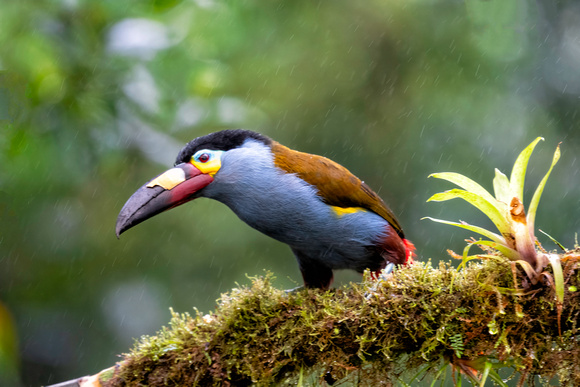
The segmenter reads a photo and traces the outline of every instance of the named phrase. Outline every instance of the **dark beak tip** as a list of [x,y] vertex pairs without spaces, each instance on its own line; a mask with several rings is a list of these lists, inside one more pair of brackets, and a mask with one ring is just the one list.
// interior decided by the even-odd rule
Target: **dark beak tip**
[[131,212],[128,212],[126,208],[124,207],[121,211],[117,219],[115,227],[115,234],[118,240],[119,238],[120,240],[120,235],[122,234],[130,228],[131,228],[131,221],[130,223],[131,216]]
[[121,234],[122,234],[133,226],[130,215],[129,217],[122,211],[117,220],[115,228],[115,234],[118,240],[119,239],[120,239]]

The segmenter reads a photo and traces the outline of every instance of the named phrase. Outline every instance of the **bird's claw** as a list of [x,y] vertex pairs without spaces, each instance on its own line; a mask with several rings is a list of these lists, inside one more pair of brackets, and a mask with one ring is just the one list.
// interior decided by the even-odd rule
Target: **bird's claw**
[[381,281],[387,281],[390,277],[391,276],[395,266],[393,263],[388,263],[384,269],[382,269],[376,277],[376,280],[373,285],[368,292],[365,293],[365,297],[368,301],[370,299],[372,295],[376,293],[378,289],[378,285],[379,285]]
[[305,286],[303,285],[299,286],[297,286],[297,287],[285,290],[284,291],[287,295],[293,294],[305,289]]

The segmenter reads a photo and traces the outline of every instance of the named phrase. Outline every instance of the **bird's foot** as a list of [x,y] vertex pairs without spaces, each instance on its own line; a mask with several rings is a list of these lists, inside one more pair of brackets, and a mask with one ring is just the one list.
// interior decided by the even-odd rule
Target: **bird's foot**
[[388,281],[391,276],[395,266],[393,263],[388,263],[385,268],[377,272],[372,272],[372,276],[375,280],[373,285],[368,292],[365,293],[365,298],[368,300],[371,296],[377,292],[379,284],[383,281]]
[[305,289],[305,286],[303,285],[299,285],[301,286],[297,286],[297,287],[285,290],[285,293],[289,294],[293,294],[303,290]]

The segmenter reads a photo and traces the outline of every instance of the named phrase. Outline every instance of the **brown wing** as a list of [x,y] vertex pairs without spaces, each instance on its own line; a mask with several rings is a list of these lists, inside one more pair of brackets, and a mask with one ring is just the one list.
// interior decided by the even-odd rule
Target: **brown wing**
[[294,173],[304,180],[318,189],[319,195],[326,204],[339,207],[360,207],[371,211],[386,219],[403,239],[404,237],[402,229],[395,216],[380,197],[368,186],[344,167],[328,158],[292,150],[276,142],[272,142],[272,149],[275,159],[275,165],[288,173]]

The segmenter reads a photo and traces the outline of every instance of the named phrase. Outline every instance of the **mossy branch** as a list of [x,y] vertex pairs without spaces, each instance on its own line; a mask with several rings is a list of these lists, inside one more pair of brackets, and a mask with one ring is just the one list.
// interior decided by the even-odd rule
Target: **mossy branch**
[[560,319],[562,332],[559,336],[556,295],[553,287],[543,284],[525,294],[515,290],[514,281],[522,281],[508,263],[491,260],[471,264],[459,271],[447,264],[434,268],[428,263],[419,263],[398,270],[386,281],[370,281],[331,291],[306,290],[290,293],[273,288],[269,276],[253,279],[251,287],[240,287],[222,296],[215,312],[207,315],[174,314],[169,326],[151,337],[143,337],[114,369],[102,383],[106,386],[153,386],[302,384],[307,380],[330,384],[344,379],[360,385],[392,385],[399,381],[410,384],[414,380],[423,380],[427,374],[437,375],[443,366],[450,364],[464,377],[479,381],[495,369],[505,367],[520,375],[520,383],[538,376],[545,381],[556,378],[564,386],[580,386],[580,348],[578,344],[580,306],[578,256],[576,252],[562,257],[566,291]]

